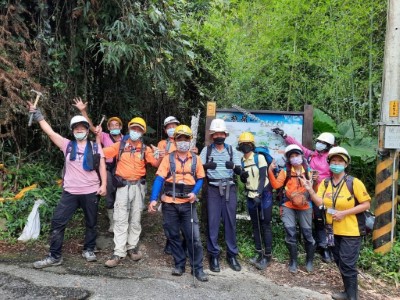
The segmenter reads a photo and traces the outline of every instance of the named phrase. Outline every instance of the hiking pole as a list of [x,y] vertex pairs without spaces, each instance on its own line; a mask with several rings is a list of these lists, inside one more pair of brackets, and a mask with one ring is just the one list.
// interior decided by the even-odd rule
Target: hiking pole
[[[36,93],[36,98],[33,106],[34,106],[35,109],[37,105],[40,97],[43,95],[42,93],[33,89],[31,89],[31,93],[32,92]],[[34,113],[32,112],[31,112],[29,117],[28,126],[30,127],[32,125],[33,117]]]
[[194,262],[195,258],[194,251],[194,228],[193,211],[193,204],[192,202],[190,203],[191,207],[191,234],[192,252],[192,268],[193,270],[192,275],[193,283],[193,287],[196,288],[195,281],[195,267]]
[[102,115],[102,118],[98,126],[101,127],[103,122],[104,122],[104,121],[106,117],[105,115]]
[[[263,242],[261,233],[260,218],[259,219],[258,205],[256,206],[257,222],[259,233],[260,242],[262,254],[263,256],[265,252],[263,248]],[[260,207],[262,210],[261,204]]]

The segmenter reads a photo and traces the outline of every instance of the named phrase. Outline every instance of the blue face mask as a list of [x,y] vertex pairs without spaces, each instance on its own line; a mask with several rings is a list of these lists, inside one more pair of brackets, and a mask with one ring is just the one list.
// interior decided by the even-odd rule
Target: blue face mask
[[76,140],[80,141],[84,140],[87,136],[87,132],[77,132],[79,133],[74,133],[74,136]]
[[175,128],[170,128],[166,130],[168,137],[173,137],[175,130]]
[[327,149],[327,145],[323,143],[319,142],[316,142],[315,149],[318,151],[323,151]]
[[110,129],[110,134],[113,135],[119,135],[121,131],[120,129],[112,129],[111,131]]
[[130,137],[132,141],[136,141],[143,135],[139,132],[137,132],[133,130],[130,130]]
[[302,156],[295,156],[297,157],[290,158],[290,164],[293,166],[298,166],[302,164],[303,160]]
[[339,174],[343,172],[344,172],[345,168],[345,166],[344,165],[340,165],[330,164],[329,169],[330,167],[330,171],[333,171],[331,172],[335,174]]

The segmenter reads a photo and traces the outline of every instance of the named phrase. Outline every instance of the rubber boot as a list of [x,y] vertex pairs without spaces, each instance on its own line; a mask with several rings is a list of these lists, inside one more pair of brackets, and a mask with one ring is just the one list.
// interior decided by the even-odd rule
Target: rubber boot
[[287,245],[289,252],[290,257],[289,266],[289,272],[293,273],[297,273],[297,256],[298,258],[297,244],[287,243]]
[[109,220],[109,227],[108,232],[113,233],[114,223],[113,214],[114,210],[112,209],[107,209],[107,212]]
[[255,267],[259,270],[263,270],[270,265],[272,257],[272,255],[270,254],[263,254],[261,260],[255,263]]
[[358,284],[357,277],[346,277],[345,279],[347,283],[346,282],[347,289],[346,287],[347,299],[350,300],[358,300]]
[[316,245],[314,244],[307,243],[305,244],[306,256],[306,268],[307,272],[313,272],[313,262],[315,251]]
[[333,294],[332,295],[332,299],[337,300],[347,300],[347,292],[346,294],[347,287],[346,285],[347,283],[344,276],[342,274],[342,279],[344,286],[344,291],[337,292]]
[[321,260],[325,263],[331,263],[332,261],[329,249],[327,248],[329,247],[321,247],[319,250],[319,252],[321,256]]
[[254,265],[262,260],[263,256],[263,254],[262,250],[256,250],[256,254],[255,257],[251,258],[250,261],[251,264]]

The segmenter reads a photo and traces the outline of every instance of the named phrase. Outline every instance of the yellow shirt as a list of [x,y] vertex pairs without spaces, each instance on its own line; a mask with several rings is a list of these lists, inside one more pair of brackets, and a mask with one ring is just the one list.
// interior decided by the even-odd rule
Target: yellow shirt
[[[259,168],[266,167],[267,167],[267,163],[264,156],[259,154],[258,155],[258,167],[256,166],[254,158],[254,152],[252,152],[248,158],[243,157],[243,161],[245,172],[246,170],[249,174],[249,178],[248,176],[246,184],[246,188],[248,191],[248,197],[250,198],[254,198],[260,196],[257,191],[258,190],[259,180],[260,179]],[[268,173],[267,175],[266,173],[266,178],[264,188],[269,182],[268,177]]]
[[[323,202],[327,209],[326,218],[327,224],[333,224],[333,232],[335,235],[352,236],[360,236],[362,231],[365,231],[365,221],[363,225],[358,219],[356,215],[347,215],[340,221],[332,221],[332,214],[328,213],[328,208],[334,209],[339,211],[343,211],[354,207],[356,204],[354,197],[356,197],[358,202],[362,203],[366,201],[372,201],[363,183],[358,179],[354,177],[353,186],[354,195],[353,197],[347,187],[347,185],[344,181],[337,187],[332,188],[332,184],[330,179],[326,188],[323,180],[319,186],[317,193],[319,197],[323,198]],[[337,188],[339,190],[334,206],[333,204],[332,195],[337,193]]]

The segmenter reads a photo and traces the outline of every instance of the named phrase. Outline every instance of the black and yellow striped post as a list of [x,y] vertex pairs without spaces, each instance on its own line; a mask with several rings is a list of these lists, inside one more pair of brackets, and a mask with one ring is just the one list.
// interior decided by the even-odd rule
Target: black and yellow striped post
[[399,110],[400,88],[399,80],[400,76],[400,53],[398,50],[400,46],[400,11],[400,1],[394,0],[388,0],[388,6],[385,41],[384,64],[382,86],[382,95],[380,111],[378,156],[377,161],[375,199],[376,203],[375,212],[376,216],[373,233],[373,247],[375,252],[384,253],[389,252],[392,248],[395,236],[395,232],[397,201],[398,159],[400,146],[400,127]]
[[397,151],[388,151],[383,155],[379,155],[377,160],[376,177],[377,182],[375,192],[375,199],[377,206],[375,209],[375,221],[373,233],[373,247],[375,252],[386,253],[391,250],[393,243],[395,234],[397,198],[398,159],[398,155]]

